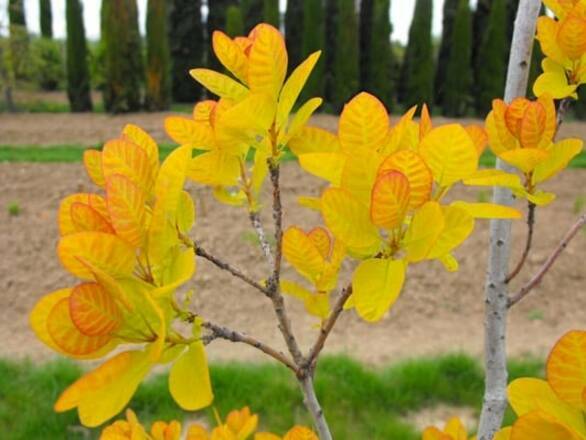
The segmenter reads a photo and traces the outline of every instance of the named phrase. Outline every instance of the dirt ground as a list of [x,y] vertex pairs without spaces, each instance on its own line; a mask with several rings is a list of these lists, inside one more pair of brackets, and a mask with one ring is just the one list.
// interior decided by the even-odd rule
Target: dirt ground
[[[374,364],[423,355],[460,351],[481,356],[483,339],[483,284],[485,275],[488,222],[478,221],[474,235],[456,252],[462,268],[456,274],[446,273],[439,263],[425,263],[410,267],[408,280],[402,295],[389,315],[380,323],[373,325],[362,322],[351,312],[344,314],[327,345],[326,352],[345,353]],[[27,325],[27,316],[33,305],[44,293],[70,285],[72,280],[60,266],[55,253],[57,238],[56,214],[59,200],[71,192],[93,190],[80,164],[0,164],[0,242],[4,254],[0,263],[0,356],[46,359],[53,353],[36,340]],[[542,285],[512,311],[509,330],[509,350],[512,355],[544,355],[555,340],[567,329],[586,327],[586,303],[585,286],[586,235],[581,235],[571,243]],[[205,317],[217,323],[254,335],[275,346],[282,346],[271,309],[266,299],[205,261],[199,260],[195,280],[188,287],[196,290],[194,306]],[[245,212],[215,203],[208,190],[191,186],[191,191],[198,205],[198,221],[192,235],[210,251],[245,270],[259,279],[265,276],[265,263],[254,243]],[[554,206],[538,211],[534,250],[521,277],[525,279],[545,260],[546,256],[575,218],[574,208],[579,197],[585,197],[586,170],[571,170],[550,183],[549,189],[559,194]],[[307,227],[320,223],[317,215],[295,204],[298,195],[316,194],[324,184],[304,173],[291,164],[285,164],[283,172],[283,189],[286,225],[295,224]],[[212,360],[257,360],[262,359],[251,347],[215,341],[208,349]],[[306,348],[317,335],[315,320],[304,313],[300,304],[292,300],[286,300],[301,344]],[[122,120],[100,115],[88,129],[103,125],[103,133],[119,129]],[[75,141],[76,131],[82,124],[71,123],[71,115],[64,115],[63,124],[67,120],[67,134],[61,132],[62,140]],[[33,124],[26,124],[26,132],[35,133],[43,123],[50,128],[53,115],[46,115]],[[519,222],[514,226],[517,256],[524,233],[524,223]],[[475,202],[479,196],[479,191],[467,189],[454,193]],[[16,142],[16,133],[25,131],[13,121],[32,115],[9,116],[14,129],[12,142]],[[15,202],[22,208],[19,216],[10,216],[7,207]],[[4,115],[0,115],[1,144],[6,131]],[[341,276],[342,283],[348,281],[351,268],[348,264]],[[45,137],[55,136],[51,143],[58,139],[59,130],[51,130]],[[140,115],[146,119],[161,120],[152,115]],[[268,214],[264,223],[270,225]],[[130,120],[141,119],[125,115]]]

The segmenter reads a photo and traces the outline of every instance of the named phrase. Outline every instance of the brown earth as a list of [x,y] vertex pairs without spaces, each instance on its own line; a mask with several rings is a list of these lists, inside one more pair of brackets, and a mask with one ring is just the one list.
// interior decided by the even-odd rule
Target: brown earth
[[[381,363],[409,357],[459,351],[481,356],[483,337],[483,291],[488,233],[487,223],[479,220],[474,235],[456,252],[462,268],[456,274],[446,273],[439,263],[423,263],[410,268],[408,281],[395,307],[383,321],[375,325],[363,323],[351,311],[343,316],[328,343],[326,351],[346,353],[371,363]],[[0,356],[47,358],[53,353],[35,339],[27,324],[27,316],[33,305],[43,294],[70,284],[72,280],[60,266],[55,254],[57,238],[56,215],[59,200],[71,192],[93,190],[80,164],[16,164],[0,164],[0,243],[4,251],[0,263]],[[567,329],[586,327],[586,305],[585,284],[586,236],[582,234],[572,242],[541,286],[512,311],[509,330],[509,350],[512,355],[544,355],[553,342]],[[204,261],[198,261],[197,275],[188,287],[196,290],[194,305],[198,312],[217,323],[252,334],[273,345],[282,346],[270,306],[265,298]],[[207,189],[190,187],[198,206],[198,220],[193,236],[210,251],[240,267],[259,279],[265,276],[265,264],[254,242],[245,213],[241,209],[217,205]],[[520,278],[525,279],[540,265],[574,219],[578,197],[585,197],[586,171],[570,170],[552,182],[548,188],[558,194],[558,200],[551,207],[538,211],[535,246],[527,267]],[[295,200],[298,195],[317,194],[324,184],[305,174],[292,164],[285,164],[283,172],[283,190],[286,225],[295,224],[307,227],[319,223],[318,215],[296,205]],[[215,341],[209,348],[211,360],[260,360],[260,356],[250,347]],[[298,302],[287,300],[293,323],[301,343],[306,348],[316,336],[315,320],[305,314]],[[62,140],[74,141],[78,124],[72,122],[67,114],[68,126],[63,128]],[[456,190],[453,194],[474,201],[487,195],[477,190]],[[524,233],[524,223],[515,223],[516,248],[519,252]],[[26,132],[34,133],[43,122],[44,117],[26,125]],[[18,216],[10,216],[7,207],[16,202],[22,210]],[[121,120],[117,119],[110,125],[104,124],[104,130],[119,130]],[[348,282],[351,268],[347,265],[341,278],[342,282]],[[0,132],[7,133],[3,122],[5,115],[0,117]],[[102,119],[98,116],[90,128],[95,129]],[[12,121],[29,115],[9,116]],[[271,225],[268,213],[264,224]],[[52,130],[52,137],[60,133]]]

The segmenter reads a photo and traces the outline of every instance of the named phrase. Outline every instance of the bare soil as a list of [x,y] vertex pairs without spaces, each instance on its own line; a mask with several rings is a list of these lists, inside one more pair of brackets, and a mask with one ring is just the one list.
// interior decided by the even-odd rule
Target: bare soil
[[[344,314],[327,345],[328,353],[345,353],[374,364],[423,355],[462,351],[479,357],[482,353],[483,333],[483,292],[488,234],[488,222],[478,221],[474,235],[457,252],[461,267],[456,274],[446,273],[439,263],[425,263],[410,267],[408,281],[396,305],[383,321],[375,325],[363,323],[351,312]],[[0,263],[0,357],[47,359],[53,353],[37,341],[28,326],[27,317],[34,303],[47,292],[70,285],[74,280],[60,267],[55,251],[58,236],[56,218],[59,199],[72,192],[93,190],[80,164],[0,164],[0,245],[3,251]],[[542,285],[512,311],[509,324],[509,350],[512,355],[544,355],[556,339],[570,328],[586,328],[586,296],[585,287],[586,235],[581,234],[568,247]],[[265,298],[205,261],[198,260],[197,275],[187,288],[195,288],[194,307],[210,320],[253,335],[275,346],[282,347],[271,308]],[[254,241],[245,213],[241,209],[217,205],[206,188],[190,186],[198,207],[198,221],[192,235],[207,249],[260,279],[266,276],[266,265]],[[535,247],[520,278],[524,280],[543,263],[547,255],[576,217],[575,208],[578,197],[585,197],[586,170],[570,170],[552,182],[548,189],[558,193],[558,200],[550,207],[537,212]],[[282,175],[286,225],[296,224],[306,227],[319,224],[318,215],[298,206],[295,198],[300,195],[317,194],[324,184],[305,174],[292,164],[285,164]],[[52,143],[58,140],[72,142],[84,131],[80,124],[71,122],[71,115],[64,115],[62,132],[51,130],[42,136],[38,126],[51,127],[52,114],[23,125],[15,120],[31,115],[0,115],[0,142],[8,131],[4,122],[8,118],[14,129],[11,142],[17,142],[16,135],[26,130],[29,143],[53,136]],[[305,314],[298,301],[287,299],[292,320],[301,344],[306,348],[317,335],[316,321]],[[250,347],[215,341],[208,349],[212,360],[261,360],[260,355]],[[96,131],[97,125],[103,124],[101,135],[120,130],[121,119],[92,114],[93,120],[85,129]],[[524,239],[524,224],[520,220],[514,226],[516,259]],[[473,201],[486,194],[474,189],[455,191],[455,195]],[[22,210],[18,216],[10,216],[7,206],[16,202]],[[348,263],[341,277],[341,283],[348,282],[352,267]],[[160,116],[141,114],[142,118],[161,121]],[[263,221],[271,229],[268,212]],[[139,122],[136,117],[125,116],[130,120]],[[520,285],[515,281],[513,291]]]

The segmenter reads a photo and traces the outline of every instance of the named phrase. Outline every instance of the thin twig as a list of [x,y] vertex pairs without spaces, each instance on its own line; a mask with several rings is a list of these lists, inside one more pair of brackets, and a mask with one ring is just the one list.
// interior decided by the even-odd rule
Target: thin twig
[[331,313],[325,322],[321,327],[319,336],[318,337],[312,346],[306,360],[304,367],[310,370],[310,374],[314,371],[317,360],[321,352],[325,345],[327,339],[336,323],[344,308],[344,305],[352,293],[352,285],[350,284],[341,292],[333,308]]
[[578,233],[582,227],[586,225],[586,214],[583,214],[572,226],[565,235],[562,240],[537,272],[520,290],[517,294],[509,299],[508,304],[509,308],[518,303],[531,292],[533,288],[540,284],[543,278],[550,269],[566,247],[567,247],[569,243]]
[[304,402],[306,407],[310,412],[314,420],[316,428],[318,432],[320,440],[332,440],[332,436],[330,432],[329,426],[319,402],[316,394],[312,376],[307,375],[300,380],[300,385],[304,395]]
[[513,271],[510,272],[505,281],[506,283],[510,283],[521,271],[526,261],[531,249],[532,245],[534,230],[535,218],[536,206],[533,202],[528,202],[527,229],[527,234],[525,246],[523,253],[519,261],[515,267]]
[[209,261],[219,268],[228,272],[235,277],[240,279],[249,285],[253,287],[261,292],[266,296],[270,296],[271,294],[267,288],[251,278],[251,277],[245,274],[240,270],[209,253],[205,249],[195,243],[193,247],[194,248],[195,254]]
[[570,98],[563,98],[559,103],[557,111],[557,120],[556,131],[555,135],[557,138],[557,135],[564,121],[564,118],[567,112],[568,111],[572,101]]
[[249,213],[249,218],[252,226],[257,236],[262,250],[268,263],[271,268],[274,266],[274,259],[271,248],[270,244],[268,241],[261,221],[259,212],[255,211]]
[[201,326],[212,332],[204,337],[204,343],[208,344],[215,339],[222,339],[237,343],[243,343],[259,350],[283,364],[297,375],[298,373],[298,368],[285,354],[250,336],[219,325],[214,324],[210,322],[204,322]]

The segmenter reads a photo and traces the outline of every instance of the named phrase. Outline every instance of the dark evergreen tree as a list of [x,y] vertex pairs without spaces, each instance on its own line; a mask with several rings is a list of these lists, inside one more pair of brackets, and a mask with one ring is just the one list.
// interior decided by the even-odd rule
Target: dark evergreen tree
[[393,97],[394,87],[393,80],[394,58],[390,38],[392,30],[390,19],[390,0],[363,0],[361,4],[360,27],[360,50],[361,84],[362,89],[376,95],[390,108],[393,103]]
[[[324,26],[324,16],[323,3],[319,0],[304,0],[302,42],[303,46],[302,58],[304,59],[312,53],[322,49],[324,45],[324,39],[325,35]],[[324,61],[322,55],[318,61],[305,86],[303,92],[303,98],[306,99],[310,97],[323,96],[324,78],[323,80]],[[298,66],[290,63],[291,69]]]
[[466,115],[470,99],[472,79],[471,57],[472,41],[472,30],[471,15],[468,0],[459,0],[459,4],[453,25],[452,41],[449,60],[446,72],[444,100],[443,107],[445,116],[460,117]]
[[442,28],[442,35],[435,75],[435,97],[437,106],[442,106],[448,66],[450,58],[450,54],[453,42],[453,32],[454,24],[460,0],[445,0],[443,9]]
[[226,19],[225,31],[228,36],[233,37],[244,35],[244,25],[242,13],[241,8],[235,5],[232,5],[227,8],[226,13],[227,14]]
[[323,48],[322,56],[324,63],[324,92],[326,103],[330,108],[334,98],[334,64],[337,41],[337,24],[338,5],[337,0],[325,0],[325,18],[324,22],[325,32],[325,44]]
[[46,38],[53,38],[52,17],[51,0],[39,0],[40,25],[41,35]]
[[432,18],[432,0],[417,0],[415,6],[414,14],[409,33],[409,40],[405,52],[401,75],[401,100],[406,107],[426,103],[430,106],[433,102],[433,88],[434,74],[433,53],[431,32]]
[[129,112],[138,110],[141,106],[141,89],[144,79],[144,69],[142,57],[141,42],[138,24],[138,14],[136,0],[103,0],[101,14],[101,34],[104,45],[105,82],[104,93],[104,105],[106,110],[113,113]]
[[201,67],[204,63],[205,44],[204,39],[204,31],[201,12],[201,0],[171,0],[169,4],[169,42],[172,65],[172,98],[178,102],[194,102],[200,99],[202,92],[201,86],[190,77],[189,70],[196,67]]
[[492,99],[503,96],[506,76],[509,43],[507,37],[506,26],[507,28],[507,15],[506,0],[494,0],[491,10],[485,34],[480,48],[476,62],[477,80],[477,88],[476,92],[477,102],[476,106],[478,115],[483,116],[487,114],[491,108]]
[[[473,43],[472,58],[473,66],[476,66],[477,56],[483,41],[490,14],[491,7],[493,0],[477,0],[476,8],[474,13],[473,24]],[[477,80],[476,75],[474,80]]]
[[82,8],[81,4],[79,0],[66,0],[66,16],[67,38],[66,45],[67,89],[71,112],[83,112],[92,110],[90,79],[88,64],[88,56]]
[[289,66],[297,66],[302,61],[303,51],[303,33],[304,29],[303,20],[304,0],[287,0],[287,8],[285,14],[285,37],[288,54]]
[[9,0],[8,7],[10,40],[9,42],[11,65],[12,63],[12,71],[16,79],[25,78],[29,76],[28,68],[29,62],[29,39],[26,26],[24,0]]
[[279,0],[263,0],[263,18],[264,22],[272,25],[278,29],[280,28],[280,17],[279,4]]
[[26,28],[26,20],[24,4],[24,0],[9,0],[8,8],[9,16],[9,20],[10,26],[20,26]]
[[218,30],[226,31],[227,10],[230,5],[238,5],[237,0],[208,0],[207,33],[208,38],[206,43],[208,49],[207,66],[215,70],[221,70],[222,68],[221,64],[213,52],[212,43],[212,37],[213,31]]
[[171,79],[170,56],[167,23],[168,18],[166,4],[166,0],[148,0],[147,8],[146,27],[147,57],[145,106],[147,110],[154,111],[165,110],[169,108],[171,97]]
[[359,60],[359,42],[357,16],[355,10],[354,0],[337,0],[338,8],[336,16],[336,43],[334,57],[334,68],[332,73],[333,79],[333,96],[332,103],[336,111],[340,111],[345,103],[358,92],[360,83]]
[[243,28],[243,33],[248,33],[252,29],[258,24],[264,21],[264,0],[241,0],[242,18],[244,23]]

